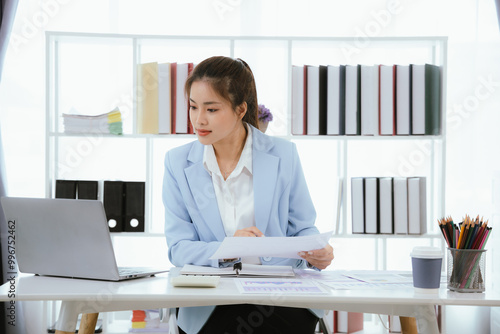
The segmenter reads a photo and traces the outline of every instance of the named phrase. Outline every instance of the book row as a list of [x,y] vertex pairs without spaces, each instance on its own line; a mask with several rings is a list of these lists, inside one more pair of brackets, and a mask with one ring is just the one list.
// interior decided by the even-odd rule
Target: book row
[[351,183],[352,233],[379,234],[413,234],[418,235],[427,233],[426,186],[426,177],[353,177]]
[[439,135],[441,126],[441,66],[428,64],[411,64],[407,65],[321,65],[317,66],[305,65],[292,65],[292,127],[291,131],[293,135]]
[[[145,182],[127,181],[106,181],[102,183],[103,190],[102,195],[102,199],[110,232],[144,232],[145,226]],[[99,181],[89,180],[63,180],[57,179],[55,185],[55,198],[96,200],[100,199],[99,192]]]
[[164,63],[151,62],[147,63],[139,64],[137,86],[136,84],[137,112],[136,119],[137,133],[146,134],[192,134],[193,132],[189,119],[189,104],[184,92],[184,86],[188,76],[194,67],[194,63]]

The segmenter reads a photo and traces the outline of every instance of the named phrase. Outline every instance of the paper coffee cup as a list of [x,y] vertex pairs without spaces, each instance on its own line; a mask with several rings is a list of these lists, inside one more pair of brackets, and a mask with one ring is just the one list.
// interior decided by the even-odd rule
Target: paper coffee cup
[[440,248],[428,246],[418,246],[414,247],[410,255],[412,259],[412,266],[413,284],[416,292],[423,293],[437,293],[440,286],[441,270],[443,254]]

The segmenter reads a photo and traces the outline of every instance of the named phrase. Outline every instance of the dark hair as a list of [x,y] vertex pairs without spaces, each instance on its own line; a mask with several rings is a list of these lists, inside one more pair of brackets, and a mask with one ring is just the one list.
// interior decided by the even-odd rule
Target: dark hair
[[189,99],[190,92],[193,82],[198,81],[207,81],[219,96],[230,101],[233,111],[245,101],[247,105],[247,111],[243,118],[244,121],[258,128],[258,107],[256,87],[253,74],[248,64],[239,58],[235,59],[229,57],[219,56],[214,56],[204,60],[196,66],[188,78],[185,85],[185,93]]

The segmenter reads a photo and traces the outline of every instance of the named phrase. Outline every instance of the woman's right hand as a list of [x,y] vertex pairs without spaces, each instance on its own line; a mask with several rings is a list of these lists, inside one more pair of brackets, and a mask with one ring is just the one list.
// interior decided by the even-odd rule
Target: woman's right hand
[[264,237],[264,235],[257,227],[253,226],[252,227],[244,228],[236,231],[233,236],[236,237]]

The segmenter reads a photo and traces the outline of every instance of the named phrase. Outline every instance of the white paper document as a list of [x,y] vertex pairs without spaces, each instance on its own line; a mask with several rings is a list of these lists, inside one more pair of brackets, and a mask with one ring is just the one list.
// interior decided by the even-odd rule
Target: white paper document
[[360,281],[368,283],[381,284],[390,284],[409,283],[413,283],[413,278],[411,273],[390,273],[383,271],[378,272],[376,271],[369,271],[365,272],[349,272],[344,274],[344,275]]
[[408,275],[395,273],[388,273],[384,271],[379,272],[375,271],[365,271],[361,272],[338,272],[337,275],[324,275],[317,281],[324,285],[337,290],[341,290],[384,289],[405,288],[409,288],[413,286],[410,272],[410,279]]
[[[330,273],[326,271],[320,273],[319,277],[314,279],[323,285],[338,290],[356,290],[391,289],[407,289],[413,287],[413,280],[411,272],[399,272],[377,271],[343,271],[335,273]],[[442,284],[446,282],[447,277],[444,274],[441,279]],[[298,277],[306,277],[307,273],[305,274],[298,272]]]
[[224,259],[246,257],[253,256],[289,258],[293,258],[300,259],[299,252],[325,248],[333,232],[327,232],[325,233],[307,236],[289,237],[226,237],[217,250],[209,259]]
[[299,280],[293,279],[264,279],[236,279],[235,282],[239,291],[242,293],[261,294],[277,293],[284,294],[303,294],[307,295],[314,294],[326,294],[325,290],[312,280],[303,279]]
[[383,283],[373,283],[363,282],[355,280],[352,280],[352,282],[347,282],[325,281],[321,281],[320,283],[336,290],[373,290],[377,289],[380,290],[387,289],[385,290],[402,289],[408,289],[413,287],[412,283],[389,283],[391,284]]

